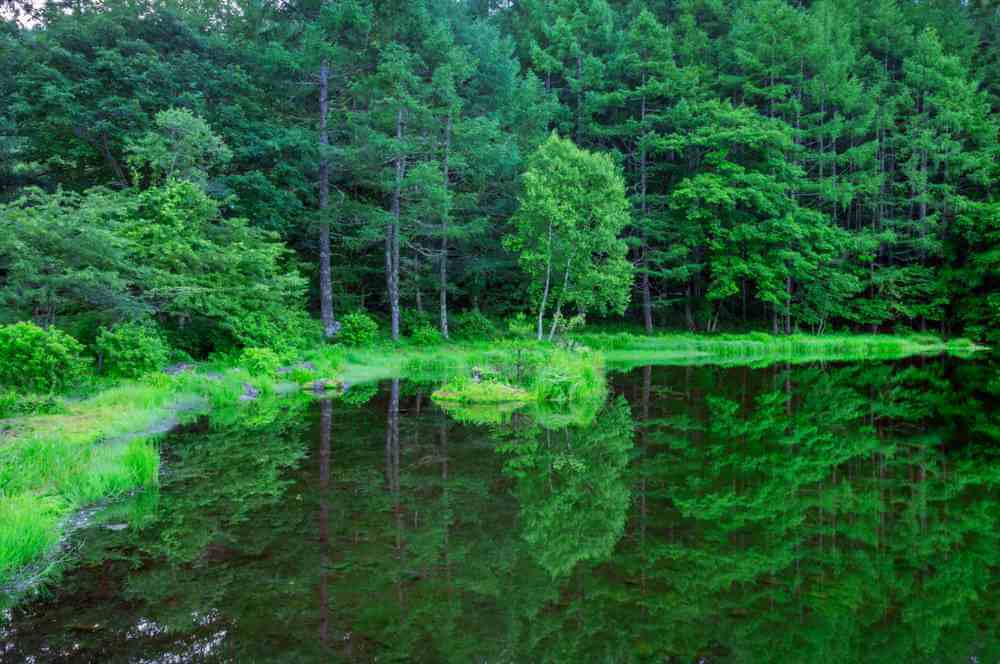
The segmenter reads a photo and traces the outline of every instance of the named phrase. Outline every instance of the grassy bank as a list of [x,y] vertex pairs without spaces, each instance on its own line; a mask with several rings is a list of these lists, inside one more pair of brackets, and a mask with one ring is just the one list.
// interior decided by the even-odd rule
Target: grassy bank
[[51,413],[0,420],[0,588],[6,586],[23,566],[45,559],[45,553],[55,551],[61,537],[61,523],[76,510],[101,500],[118,497],[157,482],[159,468],[158,437],[178,422],[215,408],[248,399],[248,386],[263,399],[280,391],[281,385],[291,379],[306,381],[327,375],[333,376],[341,369],[342,352],[310,353],[310,368],[297,368],[282,377],[276,374],[253,374],[242,368],[202,365],[175,375],[152,374],[138,380],[92,384],[86,388],[90,395],[71,395],[57,400]]
[[645,336],[626,332],[579,334],[574,337],[578,342],[603,353],[610,368],[621,369],[651,364],[666,364],[685,365],[692,364],[749,365],[827,361],[890,360],[916,355],[950,354],[967,355],[983,349],[967,339],[945,340],[933,335],[866,335],[836,334],[818,336],[799,334],[779,336],[761,333],[706,335],[677,333]]

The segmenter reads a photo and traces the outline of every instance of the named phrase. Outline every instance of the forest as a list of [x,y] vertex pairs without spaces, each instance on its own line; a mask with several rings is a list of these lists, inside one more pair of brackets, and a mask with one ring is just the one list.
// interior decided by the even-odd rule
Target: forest
[[997,105],[1000,98],[1000,11],[988,0],[459,0],[160,2],[116,0],[35,3],[4,0],[0,51],[0,323],[26,322],[63,331],[93,354],[139,336],[161,351],[198,359],[253,348],[308,348],[341,334],[412,336],[423,342],[487,333],[505,320],[527,318],[540,339],[587,322],[666,330],[790,333],[928,331],[987,339],[1000,319],[1000,202],[997,197]]

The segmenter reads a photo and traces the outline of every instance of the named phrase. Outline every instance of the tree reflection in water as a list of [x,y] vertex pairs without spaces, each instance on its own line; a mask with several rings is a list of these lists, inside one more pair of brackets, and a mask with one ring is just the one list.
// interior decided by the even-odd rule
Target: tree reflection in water
[[995,365],[985,362],[919,361],[841,366],[640,368],[613,381],[615,393],[598,412],[508,412],[479,425],[456,421],[428,403],[423,386],[391,381],[372,399],[289,403],[226,415],[168,440],[162,489],[121,532],[93,527],[78,568],[68,572],[52,597],[21,605],[2,618],[0,650],[4,658],[93,661],[185,659],[256,661],[486,660],[537,661],[826,661],[830,662],[995,661],[1000,653],[998,604],[1000,446]]

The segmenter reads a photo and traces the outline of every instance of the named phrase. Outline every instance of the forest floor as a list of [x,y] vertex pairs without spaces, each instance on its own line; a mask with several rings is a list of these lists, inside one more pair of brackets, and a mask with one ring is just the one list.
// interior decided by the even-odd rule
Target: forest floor
[[935,336],[846,335],[774,337],[766,334],[715,335],[669,334],[646,336],[624,332],[579,333],[559,346],[524,340],[461,342],[421,347],[406,341],[398,344],[385,341],[368,348],[346,349],[334,346],[307,353],[300,361],[274,375],[253,375],[241,368],[205,364],[125,382],[91,384],[89,394],[60,399],[52,413],[0,420],[0,589],[23,580],[25,568],[37,577],[40,563],[59,547],[66,518],[86,506],[157,482],[159,467],[158,437],[180,422],[216,408],[290,392],[314,391],[398,377],[449,386],[453,392],[469,384],[469,373],[509,385],[526,392],[555,416],[605,392],[604,369],[619,370],[650,364],[758,364],[891,359],[924,354],[972,354],[981,348],[966,340],[945,341]]

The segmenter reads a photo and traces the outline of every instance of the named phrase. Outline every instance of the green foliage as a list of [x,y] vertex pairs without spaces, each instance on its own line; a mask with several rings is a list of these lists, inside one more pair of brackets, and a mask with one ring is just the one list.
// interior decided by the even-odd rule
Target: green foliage
[[272,350],[268,348],[259,348],[249,347],[243,349],[239,359],[239,366],[246,369],[252,376],[263,376],[274,377],[281,363],[281,358]]
[[595,402],[603,404],[607,393],[602,355],[594,352],[583,350],[553,352],[547,356],[530,381],[531,390],[538,401],[550,403]]
[[525,389],[509,385],[499,381],[494,377],[484,377],[475,381],[464,375],[452,378],[431,395],[435,400],[463,404],[499,404],[515,402],[525,402],[533,398]]
[[378,323],[366,313],[358,311],[347,314],[340,319],[341,328],[337,336],[338,342],[348,346],[367,346],[373,344],[378,334]]
[[186,109],[172,108],[156,113],[153,122],[155,128],[127,146],[129,165],[135,170],[148,169],[154,182],[160,183],[175,179],[186,180],[204,186],[210,170],[231,160],[233,154],[221,138],[214,133],[208,123]]
[[433,323],[430,315],[425,311],[421,311],[414,309],[403,309],[400,314],[400,327],[402,333],[411,336],[416,330],[424,328],[433,328]]
[[415,344],[421,346],[433,346],[442,343],[444,340],[439,330],[429,325],[422,325],[413,329],[410,335],[410,340]]
[[533,324],[524,312],[518,312],[506,320],[507,335],[516,338],[527,338],[533,335],[534,331]]
[[366,384],[352,385],[340,396],[340,400],[353,407],[362,407],[378,394],[378,384],[368,383]]
[[65,412],[64,404],[52,395],[23,394],[12,389],[2,389],[0,393],[0,419],[37,415],[59,414]]
[[155,314],[175,345],[197,357],[246,345],[286,347],[311,343],[310,325],[304,315],[304,281],[294,268],[288,268],[289,250],[272,235],[237,217],[223,217],[218,203],[191,182],[174,181],[141,192],[93,190],[82,195],[33,191],[1,210],[11,223],[0,226],[0,265],[10,265],[0,273],[0,295],[23,317],[36,310],[50,323],[81,312],[96,311],[107,320],[133,319],[144,314]]
[[95,343],[95,348],[104,373],[110,376],[121,378],[135,378],[147,373],[155,372],[164,368],[168,362],[170,350],[156,326],[149,323],[124,323],[100,332]]
[[451,317],[450,326],[450,331],[453,336],[458,339],[472,341],[477,341],[493,339],[497,333],[496,327],[492,320],[477,310],[472,310],[457,314]]
[[268,348],[281,355],[289,355],[313,348],[322,341],[321,325],[303,310],[277,307],[268,310],[247,312],[236,315],[226,322],[226,326],[236,345],[244,347]]
[[82,357],[83,347],[76,340],[54,327],[44,329],[27,321],[13,324],[0,326],[0,383],[26,391],[47,392],[57,392],[73,385],[83,377],[86,365]]
[[580,312],[623,311],[629,300],[633,267],[627,259],[627,244],[620,236],[630,221],[624,182],[619,169],[609,157],[580,149],[574,144],[553,134],[531,157],[524,179],[524,190],[514,222],[514,232],[504,239],[505,246],[519,256],[519,262],[529,279],[529,291],[539,303],[539,319],[538,338],[542,336],[541,321],[549,312],[549,305],[553,305],[553,317],[557,322],[564,307],[574,307]]

